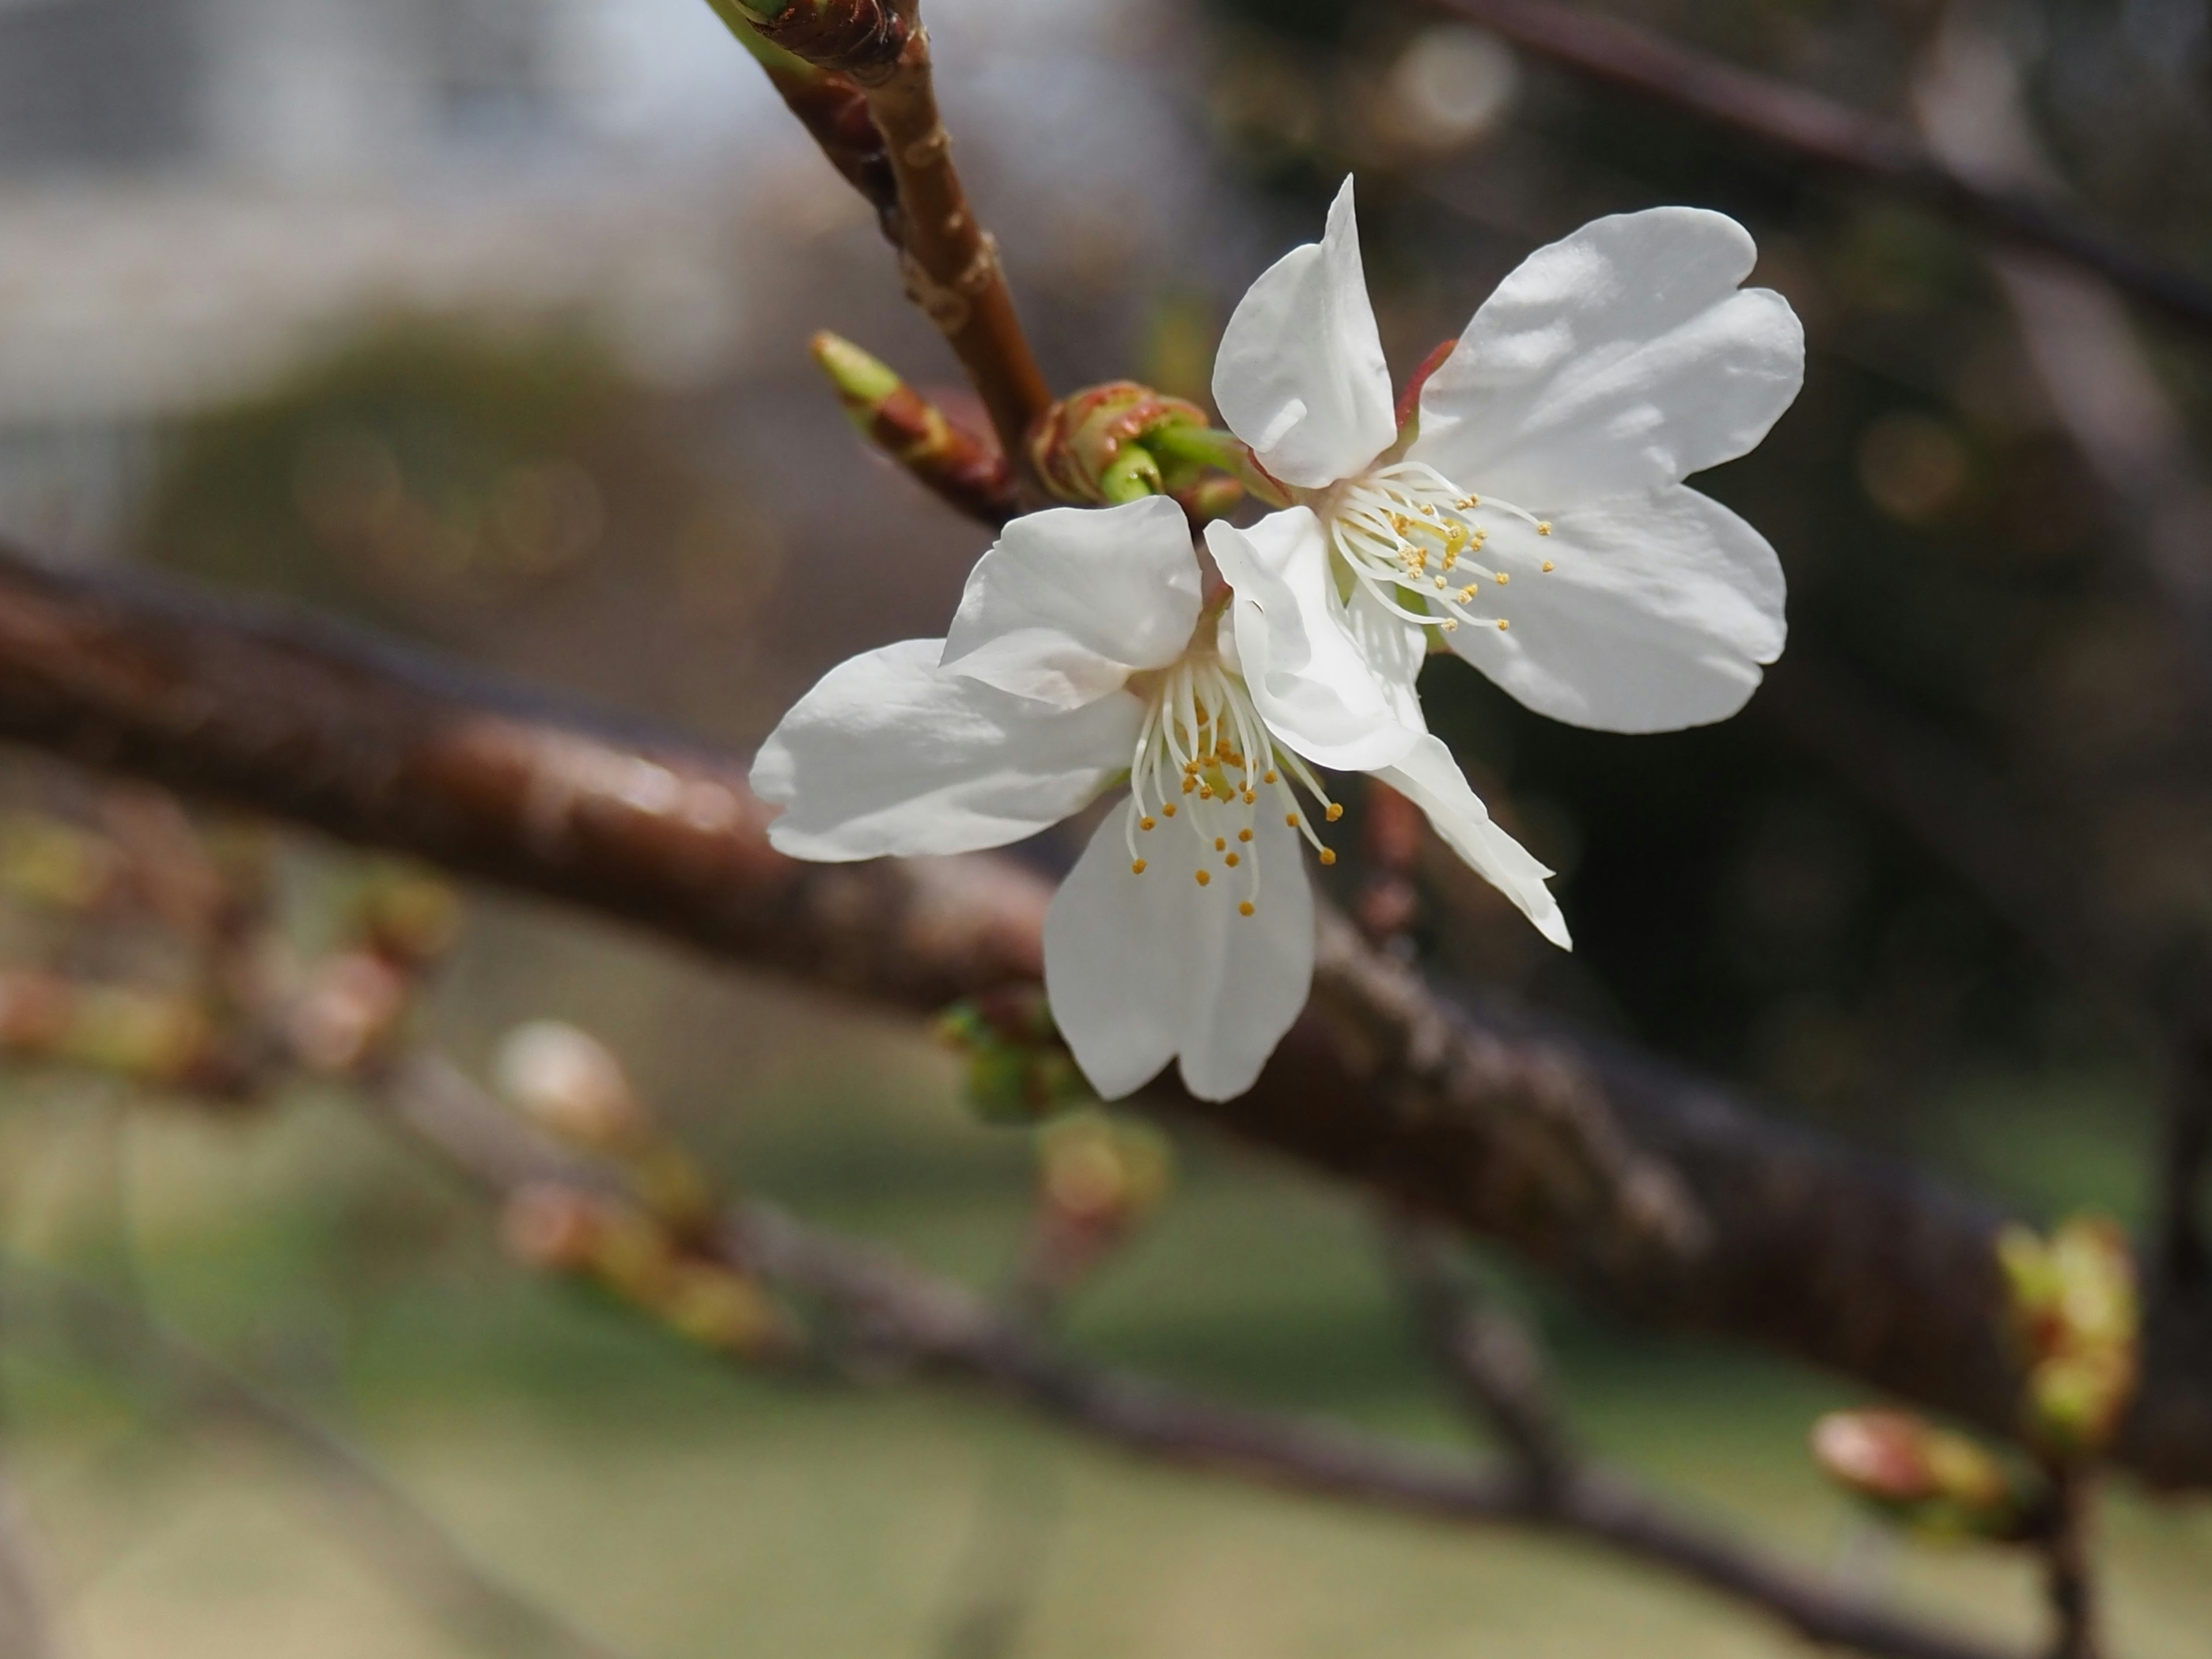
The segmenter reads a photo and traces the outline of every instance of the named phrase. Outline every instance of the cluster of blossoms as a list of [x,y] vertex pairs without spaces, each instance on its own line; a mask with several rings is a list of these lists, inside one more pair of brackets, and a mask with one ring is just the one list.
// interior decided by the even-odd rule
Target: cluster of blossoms
[[1444,842],[1563,948],[1569,937],[1543,866],[1492,822],[1445,745],[1426,730],[1415,679],[1437,639],[1537,712],[1597,729],[1653,732],[1733,714],[1783,647],[1784,580],[1772,549],[1752,528],[1681,480],[1755,446],[1802,382],[1802,334],[1784,301],[1740,285],[1755,258],[1749,235],[1721,215],[1672,208],[1601,220],[1530,257],[1494,294],[1399,418],[1364,283],[1347,181],[1321,243],[1295,250],[1260,277],[1230,321],[1217,362],[1214,399],[1279,507],[1247,528],[1208,525],[1202,564],[1182,507],[1159,495],[1103,509],[1055,508],[1015,520],[973,571],[946,638],[896,643],[836,667],[787,716],[756,760],[756,792],[787,809],[769,834],[787,854],[823,861],[974,851],[1023,840],[1123,787],[1048,913],[1046,984],[1059,1029],[1102,1098],[1128,1095],[1174,1059],[1194,1095],[1224,1099],[1247,1090],[1308,997],[1316,938],[1304,850],[1331,864],[1326,828],[1340,816],[1322,774],[1366,772],[1415,801]]

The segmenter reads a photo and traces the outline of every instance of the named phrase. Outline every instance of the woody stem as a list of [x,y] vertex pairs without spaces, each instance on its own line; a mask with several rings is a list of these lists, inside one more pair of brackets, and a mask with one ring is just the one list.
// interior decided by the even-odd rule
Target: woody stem
[[915,0],[904,0],[912,27],[900,56],[884,80],[867,88],[868,107],[885,142],[901,204],[901,256],[910,294],[944,333],[981,398],[1003,449],[1017,467],[1025,467],[1024,441],[1031,424],[1051,404],[1051,396],[1016,312],[994,240],[978,223],[951,156],[951,143],[936,104],[928,34],[911,15]]

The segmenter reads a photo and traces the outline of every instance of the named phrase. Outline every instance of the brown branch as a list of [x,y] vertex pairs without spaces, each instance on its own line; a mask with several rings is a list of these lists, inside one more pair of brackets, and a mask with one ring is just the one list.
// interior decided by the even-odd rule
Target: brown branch
[[[951,158],[951,142],[937,106],[928,33],[915,22],[889,76],[868,88],[869,109],[885,142],[899,194],[902,264],[909,295],[947,337],[988,411],[1003,453],[1019,467],[1030,428],[1048,408],[1052,398],[1022,327],[1000,264],[996,240],[978,222]],[[902,0],[901,11],[910,17],[915,0]]]
[[[64,576],[0,556],[0,737],[574,904],[878,1005],[926,1011],[995,989],[1034,995],[1048,884],[1023,865],[989,857],[805,866],[774,854],[738,759],[530,700],[322,626],[223,612],[123,576]],[[2021,1379],[2002,1336],[2006,1306],[1991,1253],[1999,1213],[1940,1185],[1765,1121],[1654,1060],[1445,1001],[1333,918],[1324,922],[1314,1001],[1252,1093],[1221,1105],[1160,1095],[1164,1107],[1350,1182],[1409,1212],[1492,1237],[1637,1317],[1765,1344],[2002,1434],[2014,1430]],[[2154,1302],[2148,1374],[2118,1455],[2168,1486],[2212,1485],[2212,1322],[2170,1298]]]
[[1618,88],[1751,138],[1796,161],[1909,198],[1966,226],[2045,252],[2098,274],[2171,319],[2203,329],[2212,328],[2212,286],[2151,259],[2080,222],[2046,191],[1999,185],[1941,159],[1906,129],[1787,83],[1742,70],[1618,20],[1547,0],[1426,0],[1432,7],[1486,27],[1532,54],[1601,85]]
[[918,19],[918,0],[794,0],[771,21],[759,16],[749,0],[708,0],[714,9],[762,64],[781,97],[834,166],[874,208],[885,234],[897,250],[908,293],[946,337],[989,413],[1000,452],[1017,466],[1024,465],[1026,434],[1053,401],[1015,309],[994,238],[978,222],[951,156],[951,143],[937,106],[929,37]]
[[[718,1252],[732,1267],[821,1305],[862,1343],[870,1374],[895,1364],[984,1388],[1104,1443],[1176,1466],[1236,1476],[1279,1488],[1463,1524],[1525,1524],[1593,1542],[1686,1577],[1765,1613],[1810,1640],[1903,1659],[1996,1659],[1996,1648],[1928,1626],[1839,1589],[1664,1505],[1620,1475],[1589,1470],[1540,1489],[1515,1472],[1494,1472],[1322,1421],[1240,1409],[1077,1355],[1041,1334],[1035,1323],[873,1249],[808,1227],[768,1206],[748,1203],[726,1212]],[[380,1092],[387,1113],[415,1137],[495,1196],[564,1185],[608,1190],[604,1174],[542,1140],[443,1060],[420,1055],[394,1069]]]
[[300,1459],[359,1526],[362,1541],[400,1589],[419,1597],[456,1637],[485,1650],[548,1659],[621,1659],[616,1650],[577,1628],[475,1560],[466,1548],[363,1453],[155,1318],[55,1268],[13,1257],[0,1264],[0,1297],[12,1332],[27,1322],[60,1331],[75,1348],[173,1392],[196,1415],[240,1424]]
[[1465,1282],[1451,1263],[1449,1241],[1433,1226],[1395,1223],[1385,1229],[1389,1257],[1427,1346],[1472,1413],[1496,1434],[1528,1480],[1541,1489],[1555,1489],[1576,1473],[1574,1449],[1548,1396],[1544,1362],[1532,1335],[1515,1319]]

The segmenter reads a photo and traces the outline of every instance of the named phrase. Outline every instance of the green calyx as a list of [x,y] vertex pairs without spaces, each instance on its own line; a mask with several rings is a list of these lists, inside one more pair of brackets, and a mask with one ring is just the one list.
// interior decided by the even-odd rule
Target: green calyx
[[1083,505],[1118,505],[1153,495],[1172,495],[1200,522],[1231,513],[1243,496],[1249,453],[1232,434],[1214,430],[1197,405],[1124,380],[1087,389],[1054,404],[1031,430],[1028,446],[1036,473],[1057,500]]

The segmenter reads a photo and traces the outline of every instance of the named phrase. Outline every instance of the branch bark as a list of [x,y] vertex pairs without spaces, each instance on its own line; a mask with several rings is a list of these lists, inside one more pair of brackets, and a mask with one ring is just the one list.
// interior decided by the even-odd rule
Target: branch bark
[[[823,1306],[862,1342],[872,1374],[891,1364],[986,1389],[1096,1439],[1174,1466],[1232,1475],[1284,1489],[1462,1524],[1524,1524],[1598,1544],[1759,1608],[1810,1641],[1903,1659],[2002,1659],[1998,1648],[1921,1623],[1828,1584],[1665,1504],[1617,1474],[1582,1467],[1539,1486],[1517,1469],[1492,1470],[1325,1422],[1237,1408],[1079,1356],[1045,1336],[1033,1322],[865,1246],[811,1228],[765,1205],[748,1204],[726,1211],[714,1248],[732,1267]],[[552,1184],[603,1188],[602,1174],[567,1151],[549,1146],[441,1060],[419,1055],[394,1069],[380,1094],[389,1116],[470,1179],[496,1196]]]
[[[879,1006],[927,1012],[978,993],[1035,994],[1048,884],[1025,866],[999,856],[807,866],[774,854],[738,759],[495,687],[324,625],[219,610],[134,579],[56,574],[0,555],[0,737],[593,910]],[[1160,1107],[1352,1182],[1412,1212],[1497,1239],[1638,1318],[1761,1343],[2002,1434],[2014,1428],[2020,1379],[2002,1335],[2006,1307],[1991,1249],[2000,1213],[1934,1182],[1765,1121],[1655,1060],[1444,1000],[1332,918],[1323,923],[1314,1002],[1250,1095],[1218,1105],[1160,1093]],[[2212,1318],[2172,1300],[2154,1304],[2148,1376],[2118,1456],[2169,1486],[2212,1485]]]
[[1796,161],[1909,198],[1970,228],[2034,249],[2105,278],[2161,314],[2200,330],[2212,329],[2212,285],[2153,260],[2086,225],[2047,191],[1996,185],[1940,157],[1906,128],[1656,36],[1632,24],[1547,0],[1426,0],[1431,7],[1486,27],[1532,54],[1600,85],[1618,88],[1744,136]]

